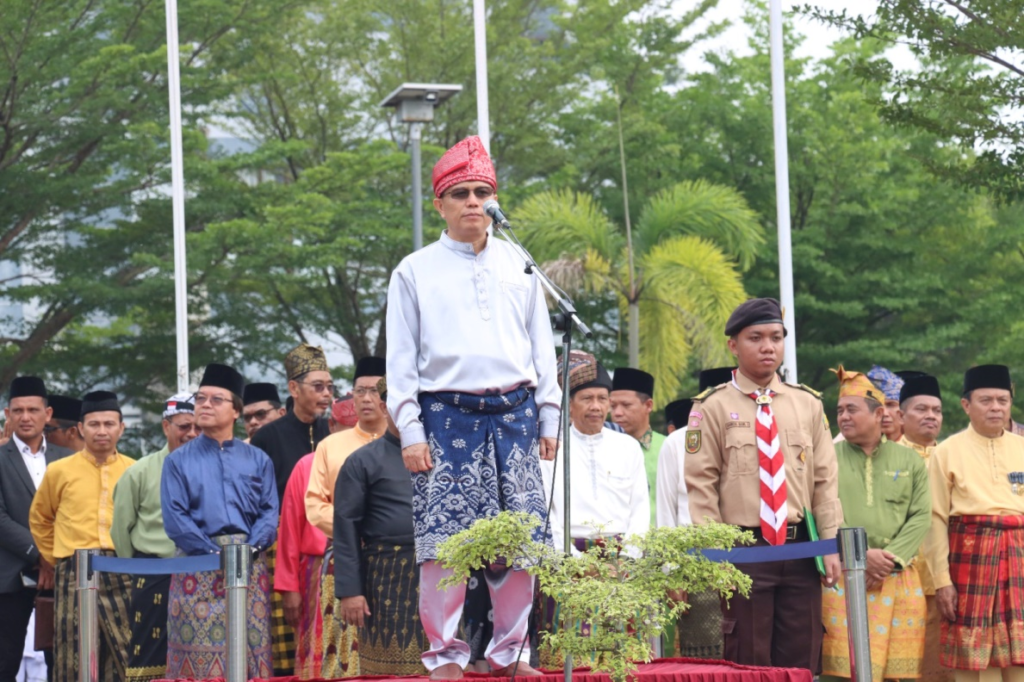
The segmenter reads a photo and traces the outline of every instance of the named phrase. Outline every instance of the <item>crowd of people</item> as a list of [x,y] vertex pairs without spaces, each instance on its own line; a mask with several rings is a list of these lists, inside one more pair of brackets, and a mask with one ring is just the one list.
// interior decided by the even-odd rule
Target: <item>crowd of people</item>
[[[835,439],[817,391],[779,380],[785,330],[778,301],[754,298],[735,309],[724,330],[737,366],[701,371],[699,396],[666,406],[666,436],[651,429],[655,377],[635,367],[608,371],[589,352],[572,351],[566,387],[562,383],[543,292],[510,246],[493,237],[482,204],[498,194],[493,165],[478,138],[467,138],[447,152],[433,169],[434,205],[448,227],[437,242],[407,257],[394,272],[388,292],[387,356],[357,360],[350,395],[340,399],[323,350],[303,343],[286,354],[287,403],[273,384],[249,383],[229,365],[208,364],[195,391],[169,397],[161,418],[166,446],[135,461],[117,449],[124,428],[119,398],[109,391],[93,391],[78,399],[51,394],[39,377],[20,376],[11,383],[5,412],[12,436],[0,449],[0,670],[0,682],[15,680],[33,608],[37,614],[36,636],[55,682],[78,679],[75,551],[148,559],[217,554],[228,543],[246,543],[253,549],[245,638],[250,678],[294,674],[303,679],[429,673],[432,680],[458,680],[468,668],[500,677],[539,675],[538,633],[559,628],[554,599],[540,597],[529,574],[497,564],[484,568],[460,588],[438,588],[451,572],[436,561],[438,544],[481,519],[507,510],[545,518],[534,538],[560,547],[567,513],[573,551],[659,527],[720,522],[741,526],[767,547],[834,537],[842,524],[867,529],[867,577],[872,679],[1024,680],[1024,441],[1010,417],[1013,386],[1007,367],[988,364],[966,370],[960,402],[971,425],[941,442],[942,395],[936,378],[917,372],[834,370],[840,387]],[[801,668],[835,679],[851,677],[843,580],[837,556],[739,565],[754,583],[749,597],[671,593],[691,606],[660,642],[662,654]],[[225,675],[225,583],[218,570],[160,576],[99,574],[100,680],[209,679]],[[571,421],[570,503],[566,509],[558,436],[561,418]],[[568,414],[560,414],[562,391],[568,391]],[[248,439],[235,437],[241,419]]]

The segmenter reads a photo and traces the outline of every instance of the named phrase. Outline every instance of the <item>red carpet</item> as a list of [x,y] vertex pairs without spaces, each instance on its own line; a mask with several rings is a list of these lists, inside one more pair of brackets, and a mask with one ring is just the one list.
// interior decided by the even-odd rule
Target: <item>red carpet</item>
[[[744,666],[723,661],[703,661],[695,659],[672,658],[656,660],[638,667],[637,682],[813,682],[810,671],[802,669]],[[576,668],[573,673],[573,682],[610,682],[609,675],[602,673],[591,673],[588,668]],[[407,680],[411,682],[427,682],[427,676],[388,677],[378,676],[345,678],[339,682],[356,682],[360,680]],[[516,678],[533,682],[556,682],[564,677],[561,670],[542,677],[528,678]],[[479,673],[468,673],[463,679],[472,681],[499,680]],[[268,680],[258,679],[251,682],[298,682],[299,677],[274,677]],[[223,678],[219,678],[207,682],[223,682]],[[183,682],[178,680],[161,680],[160,682]],[[328,682],[320,678],[315,682]]]

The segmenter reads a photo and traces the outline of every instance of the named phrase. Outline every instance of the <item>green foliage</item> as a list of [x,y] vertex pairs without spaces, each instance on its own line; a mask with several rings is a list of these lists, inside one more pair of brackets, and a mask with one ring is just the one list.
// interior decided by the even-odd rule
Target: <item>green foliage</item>
[[575,660],[594,660],[593,669],[609,673],[615,682],[625,682],[638,661],[649,661],[653,653],[648,643],[689,608],[685,601],[675,602],[665,596],[671,591],[702,592],[712,589],[728,600],[735,592],[747,595],[751,586],[750,578],[728,563],[709,562],[699,551],[703,549],[725,549],[754,542],[751,534],[732,526],[711,523],[694,526],[652,529],[648,534],[608,540],[606,545],[569,557],[531,538],[540,521],[527,513],[503,512],[494,517],[476,521],[472,527],[446,540],[438,549],[438,560],[454,573],[441,583],[442,589],[466,581],[473,570],[500,563],[524,569],[538,577],[541,593],[557,600],[566,623],[590,623],[590,636],[582,637],[577,627],[560,627],[558,634],[545,633],[543,644],[551,650],[572,655]]

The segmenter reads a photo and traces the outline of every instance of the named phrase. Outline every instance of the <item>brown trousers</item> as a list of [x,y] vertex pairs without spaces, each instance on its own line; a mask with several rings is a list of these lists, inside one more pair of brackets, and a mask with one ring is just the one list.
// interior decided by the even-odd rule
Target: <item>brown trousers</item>
[[821,673],[821,652],[823,635],[821,587],[820,576],[812,559],[755,564],[737,564],[737,568],[752,578],[753,583],[749,599],[735,595],[728,603],[722,601],[722,628],[724,640],[724,656],[726,660],[745,665],[804,668],[816,675]]

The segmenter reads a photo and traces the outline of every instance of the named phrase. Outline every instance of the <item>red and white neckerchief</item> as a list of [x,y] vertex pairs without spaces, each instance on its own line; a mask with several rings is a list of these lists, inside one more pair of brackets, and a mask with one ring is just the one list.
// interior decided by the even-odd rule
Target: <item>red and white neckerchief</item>
[[[757,405],[755,431],[759,455],[761,504],[760,509],[761,528],[764,539],[771,545],[783,545],[786,539],[788,510],[787,501],[787,489],[783,454],[780,447],[780,439],[776,421],[771,405],[775,392],[767,388],[747,394]],[[734,370],[732,382],[734,387],[742,392],[736,381],[736,370]]]

